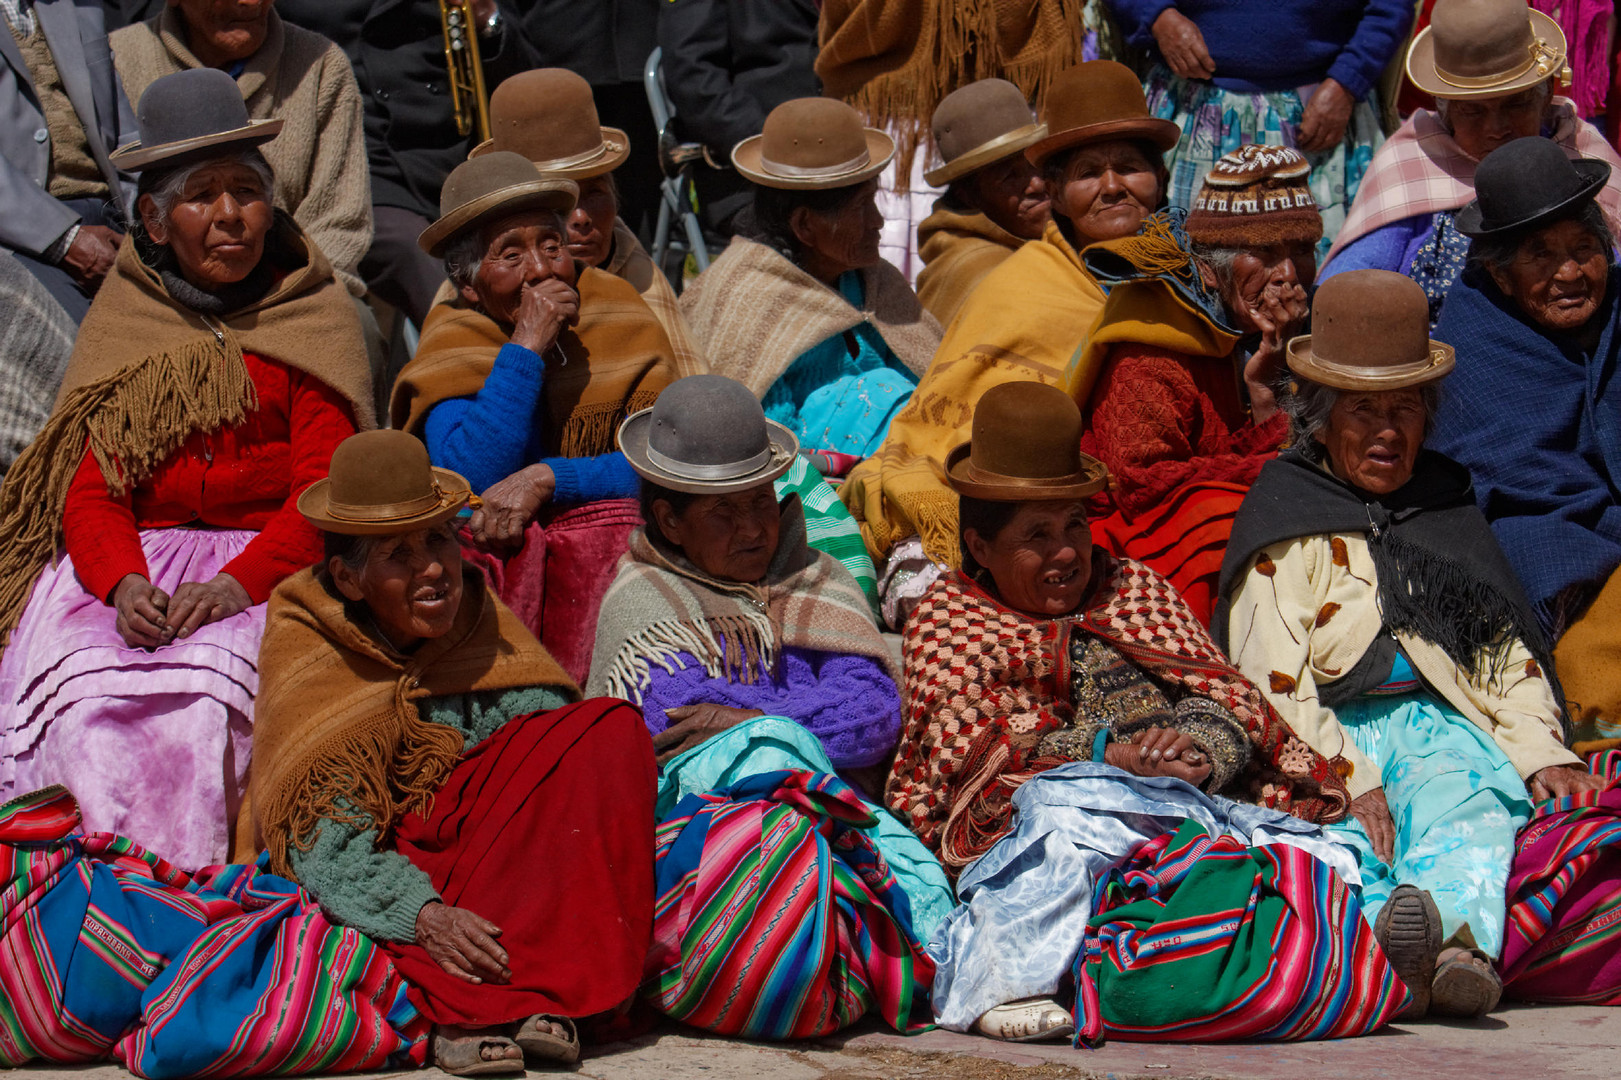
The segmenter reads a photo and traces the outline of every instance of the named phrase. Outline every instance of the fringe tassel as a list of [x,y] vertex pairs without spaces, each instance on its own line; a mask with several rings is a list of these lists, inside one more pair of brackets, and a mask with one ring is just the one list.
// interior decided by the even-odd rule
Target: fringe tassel
[[779,652],[770,619],[761,612],[715,619],[669,620],[652,623],[627,638],[605,675],[608,695],[639,704],[654,664],[669,673],[678,669],[675,657],[684,652],[700,660],[708,677],[752,685],[764,674],[775,669]]
[[[897,498],[903,512],[918,533],[925,552],[929,557],[951,569],[961,569],[961,543],[959,533],[960,526],[957,499],[952,495],[935,491],[919,494],[907,494]],[[891,546],[905,537],[894,537],[887,546]]]

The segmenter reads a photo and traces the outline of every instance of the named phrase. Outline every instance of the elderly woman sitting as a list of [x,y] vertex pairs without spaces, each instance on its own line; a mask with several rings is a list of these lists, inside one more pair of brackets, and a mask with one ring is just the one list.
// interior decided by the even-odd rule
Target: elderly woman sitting
[[1457,349],[1458,366],[1437,413],[1434,446],[1464,464],[1473,474],[1476,499],[1524,587],[1545,640],[1552,644],[1579,745],[1621,738],[1621,581],[1614,572],[1621,566],[1621,401],[1613,378],[1621,342],[1613,235],[1596,199],[1614,173],[1605,161],[1571,161],[1548,139],[1517,140],[1486,157],[1477,176],[1479,199],[1458,214],[1458,228],[1471,237],[1470,264],[1450,295],[1434,334]]
[[848,105],[825,97],[788,101],[771,111],[760,134],[740,142],[731,155],[739,173],[754,184],[753,212],[739,223],[739,236],[681,296],[681,306],[714,373],[737,379],[762,400],[767,416],[787,426],[806,448],[866,457],[881,444],[893,415],[907,400],[940,341],[940,326],[922,307],[903,275],[879,256],[882,219],[876,205],[878,177],[895,152],[891,137],[862,125],[860,115]]
[[453,1075],[522,1074],[525,1060],[572,1062],[580,1049],[574,1021],[615,1011],[635,994],[651,934],[654,763],[637,710],[615,700],[582,702],[572,681],[460,557],[453,521],[471,496],[461,476],[431,466],[421,442],[403,432],[355,435],[333,453],[331,475],[299,497],[299,510],[326,535],[327,559],[284,582],[273,599],[260,660],[264,681],[256,712],[259,736],[250,795],[252,825],[239,835],[244,855],[262,845],[273,871],[297,879],[333,919],[380,942],[411,987],[412,1002],[436,1025],[435,1063]]
[[[333,448],[359,425],[372,427],[372,392],[355,308],[324,256],[288,216],[272,209],[273,176],[255,147],[274,137],[282,121],[249,121],[236,85],[225,73],[203,68],[160,78],[141,99],[139,143],[120,152],[121,166],[140,170],[139,220],[82,327],[53,416],[0,488],[0,629],[9,634],[0,673],[0,800],[58,782],[73,790],[91,829],[120,831],[184,867],[221,862],[247,775],[264,605],[275,585],[319,555],[319,538],[297,514],[292,499],[324,474]],[[51,566],[59,542],[68,558]]]
[[1246,499],[1229,547],[1222,581],[1231,610],[1224,632],[1237,667],[1258,684],[1298,736],[1318,751],[1344,757],[1352,818],[1330,828],[1359,849],[1363,899],[1386,951],[1414,995],[1413,1015],[1479,1016],[1495,1007],[1503,987],[1489,962],[1501,955],[1505,931],[1505,891],[1518,830],[1530,817],[1530,801],[1603,787],[1563,743],[1558,688],[1551,682],[1546,641],[1510,565],[1471,498],[1469,471],[1423,445],[1436,406],[1437,384],[1454,366],[1453,349],[1429,339],[1427,301],[1416,282],[1388,271],[1362,271],[1334,278],[1314,298],[1313,333],[1290,342],[1292,450],[1267,467]]
[[[1542,135],[1552,138],[1572,158],[1593,158],[1621,167],[1621,160],[1599,130],[1582,119],[1571,101],[1555,92],[1568,82],[1567,41],[1557,21],[1520,0],[1436,0],[1430,25],[1414,38],[1405,63],[1409,81],[1436,100],[1436,110],[1417,109],[1376,153],[1324,266],[1323,280],[1352,269],[1384,269],[1412,276],[1428,295],[1432,325],[1464,264],[1469,239],[1456,229],[1456,214],[1475,197],[1477,167],[1489,153],[1518,138]],[[1611,220],[1621,220],[1621,176],[1619,172],[1597,197]]]

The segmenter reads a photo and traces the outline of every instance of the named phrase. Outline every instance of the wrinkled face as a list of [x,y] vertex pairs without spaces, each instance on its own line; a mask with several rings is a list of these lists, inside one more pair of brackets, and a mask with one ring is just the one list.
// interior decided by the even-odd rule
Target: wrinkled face
[[577,269],[565,243],[565,228],[560,216],[554,212],[529,210],[509,215],[484,227],[485,253],[476,273],[473,285],[461,287],[463,299],[478,307],[506,329],[512,328],[526,287],[532,287],[549,278],[559,278],[573,287]]
[[437,638],[450,631],[463,596],[460,549],[452,523],[444,522],[431,528],[380,538],[371,548],[360,571],[353,571],[337,556],[329,560],[328,567],[337,588],[349,601],[364,602],[377,626],[396,649],[409,650],[425,640]]
[[1411,387],[1377,392],[1341,391],[1332,409],[1326,427],[1313,437],[1325,447],[1335,476],[1374,495],[1386,495],[1402,487],[1410,478],[1424,438],[1427,412],[1420,389]]
[[1544,86],[1535,86],[1505,97],[1450,101],[1446,107],[1445,120],[1459,146],[1470,156],[1478,161],[1497,148],[1516,139],[1540,134],[1542,118],[1549,96]]
[[191,283],[206,290],[241,281],[259,264],[275,212],[268,192],[263,189],[259,175],[248,165],[224,161],[194,170],[166,217],[159,217],[156,201],[149,195],[142,195],[138,206],[152,242],[169,247],[178,262],[182,275]]
[[1020,153],[983,167],[963,178],[963,192],[969,205],[983,213],[994,223],[1015,236],[1028,240],[1040,238],[1048,220],[1050,204],[1044,180],[1037,169]]
[[1142,220],[1156,210],[1162,199],[1167,177],[1163,166],[1156,163],[1137,142],[1112,140],[1083,146],[1072,152],[1066,166],[1064,187],[1052,193],[1052,213],[1069,218],[1083,244],[1133,235],[1139,230]]
[[795,236],[803,248],[801,260],[807,272],[823,280],[830,280],[845,272],[876,265],[880,259],[880,239],[884,220],[877,207],[878,180],[874,178],[854,187],[850,198],[834,210],[823,213],[804,207],[795,210],[789,219]]
[[715,579],[755,584],[765,578],[776,553],[780,529],[780,510],[772,482],[768,482],[738,492],[696,498],[680,515],[665,500],[654,500],[652,507],[661,533],[700,571]]
[[245,59],[253,55],[262,46],[268,31],[268,19],[273,6],[272,0],[168,0],[169,6],[178,7],[187,31],[187,44],[198,59],[208,66],[216,66]]
[[1081,500],[1057,500],[1025,503],[994,539],[987,541],[971,528],[963,533],[970,555],[993,576],[999,598],[1010,607],[1035,615],[1053,617],[1068,616],[1081,604],[1090,581],[1092,541],[1084,504]]
[[1579,221],[1565,220],[1539,230],[1523,240],[1509,265],[1490,268],[1491,275],[1501,291],[1513,300],[1524,313],[1542,327],[1556,331],[1573,331],[1585,325],[1594,315],[1606,294],[1609,253],[1599,239]]
[[1293,310],[1298,308],[1298,317],[1303,319],[1307,313],[1304,298],[1296,293],[1296,289],[1309,291],[1315,281],[1316,267],[1316,248],[1314,244],[1301,242],[1245,249],[1233,260],[1230,271],[1219,284],[1223,302],[1244,331],[1253,332],[1259,329],[1250,313],[1252,309],[1267,310],[1266,300],[1276,296],[1296,297],[1295,301],[1283,305]]
[[607,174],[579,181],[579,200],[567,223],[567,243],[569,252],[579,265],[594,267],[602,265],[608,258],[612,248],[614,226],[617,216],[617,205],[612,182]]

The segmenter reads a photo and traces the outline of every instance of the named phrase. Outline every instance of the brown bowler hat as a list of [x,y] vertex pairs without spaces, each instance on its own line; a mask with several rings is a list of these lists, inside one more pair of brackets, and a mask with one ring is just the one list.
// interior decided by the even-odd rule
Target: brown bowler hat
[[1037,166],[1054,153],[1088,143],[1120,139],[1146,140],[1164,151],[1176,146],[1182,131],[1174,122],[1150,116],[1141,80],[1128,67],[1113,61],[1097,60],[1082,63],[1057,74],[1046,95],[1043,118],[1050,134],[1025,150],[1029,160]]
[[441,257],[445,244],[464,231],[478,226],[499,214],[508,214],[530,208],[550,209],[566,217],[572,211],[578,197],[578,187],[572,180],[542,175],[528,159],[514,152],[494,151],[458,165],[447,177],[441,192],[441,216],[419,235],[419,246],[432,257]]
[[1429,307],[1423,288],[1403,274],[1371,269],[1344,272],[1328,280],[1317,291],[1312,302],[1312,334],[1295,337],[1287,345],[1287,365],[1297,375],[1318,384],[1344,390],[1389,390],[1420,385],[1445,377],[1455,367],[1454,347],[1429,338]]
[[767,116],[762,133],[743,140],[732,150],[732,161],[738,172],[754,183],[773,188],[811,190],[853,186],[879,174],[894,155],[894,140],[882,130],[864,127],[859,113],[843,102],[828,98],[800,98],[781,103]]
[[1552,17],[1529,7],[1525,0],[1437,0],[1428,26],[1415,36],[1406,59],[1407,76],[1420,90],[1442,99],[1491,98],[1515,93],[1556,76],[1567,85],[1571,74],[1566,62],[1568,46],[1561,27]]
[[489,112],[492,137],[473,148],[468,157],[478,157],[494,151],[517,152],[532,161],[540,171],[551,176],[580,180],[602,175],[615,169],[629,157],[629,138],[623,130],[601,125],[590,86],[580,75],[564,68],[543,68],[523,72],[503,80],[490,97]]
[[941,187],[976,170],[1019,153],[1047,136],[1048,127],[1035,121],[1022,92],[1011,82],[995,78],[976,81],[947,95],[935,110],[932,119],[932,134],[943,161],[942,166],[924,173],[924,179],[930,186]]
[[332,453],[328,476],[309,486],[297,499],[297,510],[318,530],[346,535],[378,535],[402,533],[433,526],[456,515],[472,496],[467,480],[451,470],[431,466],[424,443],[404,431],[382,429],[359,433],[344,440]]
[[1065,391],[1043,383],[1023,381],[1001,384],[986,391],[975,408],[970,441],[953,449],[946,459],[947,483],[961,495],[989,501],[1013,502],[1084,498],[1105,489],[1109,480],[1105,465],[1080,451],[1083,422],[1079,407]]

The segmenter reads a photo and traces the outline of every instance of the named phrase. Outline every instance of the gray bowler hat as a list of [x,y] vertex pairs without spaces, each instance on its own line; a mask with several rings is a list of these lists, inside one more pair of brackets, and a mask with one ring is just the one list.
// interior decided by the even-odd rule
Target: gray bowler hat
[[283,127],[283,119],[250,120],[239,86],[229,74],[211,67],[179,71],[155,80],[140,97],[136,110],[139,139],[109,156],[117,168],[132,171],[157,167],[170,168],[224,156],[273,140]]
[[786,426],[766,419],[759,401],[741,382],[718,375],[693,375],[678,380],[662,391],[653,407],[629,416],[619,428],[619,446],[639,476],[666,489],[695,494],[725,494],[772,481],[789,469],[798,450],[798,440]]

